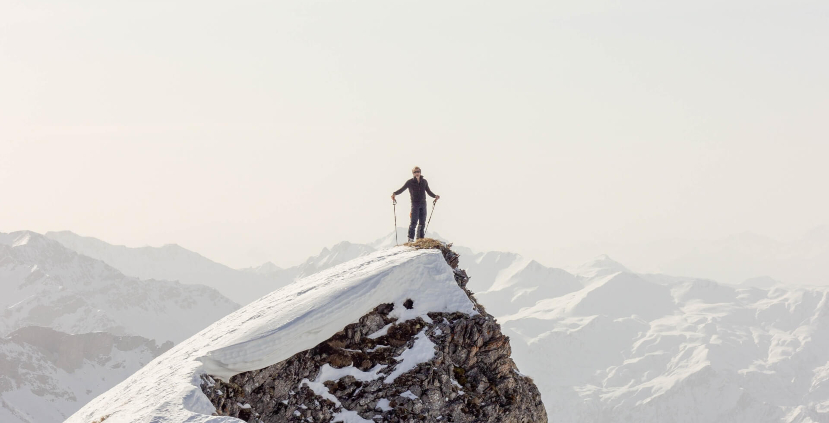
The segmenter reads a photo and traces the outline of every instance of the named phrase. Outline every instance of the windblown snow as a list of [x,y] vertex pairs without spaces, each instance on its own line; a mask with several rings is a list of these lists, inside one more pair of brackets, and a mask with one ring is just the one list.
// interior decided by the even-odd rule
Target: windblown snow
[[[384,302],[395,304],[393,315],[400,320],[422,317],[427,320],[426,312],[461,312],[472,315],[476,313],[473,304],[455,282],[453,272],[439,251],[397,247],[372,253],[313,275],[273,292],[224,318],[170,350],[117,386],[93,400],[66,421],[70,423],[87,423],[108,415],[106,423],[137,422],[233,422],[235,418],[210,416],[214,408],[198,387],[201,374],[207,373],[224,378],[246,371],[262,368],[282,361],[296,353],[313,347]],[[426,342],[404,360],[418,361],[429,354]],[[413,308],[407,309],[402,304],[408,299],[414,300]]]

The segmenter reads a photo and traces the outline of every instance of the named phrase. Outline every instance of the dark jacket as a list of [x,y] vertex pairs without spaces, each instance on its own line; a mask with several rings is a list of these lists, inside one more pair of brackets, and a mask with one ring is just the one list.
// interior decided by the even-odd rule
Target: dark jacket
[[411,198],[412,204],[424,202],[426,201],[426,192],[433,198],[437,197],[430,189],[425,178],[421,177],[419,183],[415,177],[407,181],[402,188],[394,192],[395,195],[399,195],[408,188]]

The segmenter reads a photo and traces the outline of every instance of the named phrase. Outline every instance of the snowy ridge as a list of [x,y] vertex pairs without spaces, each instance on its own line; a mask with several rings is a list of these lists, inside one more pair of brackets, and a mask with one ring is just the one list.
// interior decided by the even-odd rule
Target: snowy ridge
[[[473,304],[455,282],[453,270],[448,266],[440,252],[435,250],[415,250],[405,247],[397,247],[367,255],[301,280],[272,293],[231,314],[175,347],[111,390],[95,399],[67,420],[71,423],[85,423],[108,415],[107,423],[136,422],[229,422],[238,420],[232,418],[209,416],[215,409],[199,388],[199,377],[205,373],[226,377],[245,371],[261,368],[281,361],[300,351],[313,347],[382,303],[393,303],[395,316],[401,321],[417,317],[428,319],[427,312],[461,312],[471,315],[477,314]],[[414,299],[414,308],[406,309],[402,303],[408,299]]]

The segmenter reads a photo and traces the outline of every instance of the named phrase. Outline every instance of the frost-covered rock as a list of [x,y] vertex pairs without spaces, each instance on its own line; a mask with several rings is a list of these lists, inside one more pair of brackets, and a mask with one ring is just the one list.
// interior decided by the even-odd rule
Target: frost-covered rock
[[170,350],[113,389],[95,399],[66,421],[70,423],[86,423],[106,416],[107,423],[132,422],[239,422],[235,415],[253,421],[308,421],[309,413],[313,421],[378,421],[376,415],[388,421],[471,421],[546,422],[546,414],[538,392],[531,379],[520,374],[509,356],[511,346],[494,319],[483,310],[463,287],[467,280],[464,273],[447,265],[458,261],[450,252],[396,247],[363,256],[309,277],[274,292],[228,316]]

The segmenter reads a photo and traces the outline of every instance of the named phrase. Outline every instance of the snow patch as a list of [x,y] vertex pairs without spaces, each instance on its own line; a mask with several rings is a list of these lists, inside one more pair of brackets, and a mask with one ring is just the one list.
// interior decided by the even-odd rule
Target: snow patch
[[394,322],[386,325],[384,327],[377,331],[369,335],[368,336],[369,339],[376,339],[380,337],[385,336],[388,332],[388,331],[394,324]]
[[378,400],[377,404],[375,408],[385,412],[386,411],[390,411],[394,409],[390,406],[390,400],[383,398],[379,400]]
[[384,383],[393,383],[397,377],[413,369],[418,365],[429,361],[434,358],[435,352],[435,345],[425,334],[425,328],[416,335],[414,345],[410,348],[405,350],[399,357],[400,361],[391,374],[385,378]]
[[31,238],[31,234],[28,232],[24,232],[24,233],[17,238],[16,238],[12,244],[12,247],[19,247],[28,244]]
[[401,397],[407,398],[413,400],[420,399],[409,390],[406,391],[400,394]]

